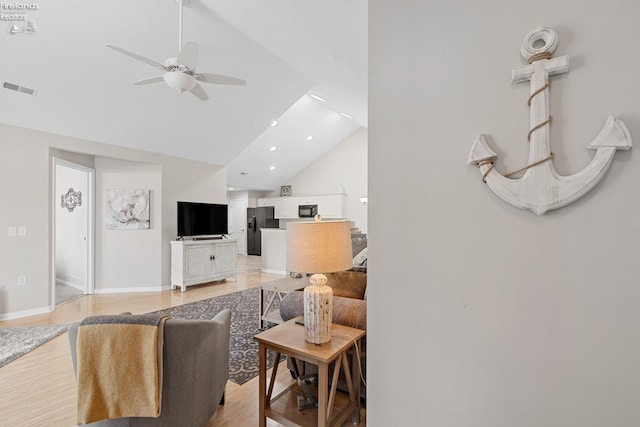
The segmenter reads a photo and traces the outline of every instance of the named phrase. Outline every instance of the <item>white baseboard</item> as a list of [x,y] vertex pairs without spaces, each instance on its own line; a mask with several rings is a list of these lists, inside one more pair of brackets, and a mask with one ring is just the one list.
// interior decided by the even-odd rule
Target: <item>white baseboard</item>
[[[171,285],[164,285],[159,287],[148,287],[126,288],[121,288],[99,289],[94,290],[94,294],[105,294],[124,293],[147,292],[157,292],[171,289]],[[48,306],[39,308],[7,313],[0,313],[0,321],[10,320],[42,314],[45,314],[53,311],[55,307],[53,306]],[[76,288],[77,286],[68,285]]]
[[54,306],[47,306],[49,307],[44,307],[33,309],[15,312],[0,314],[0,321],[16,319],[31,316],[48,313],[54,310]]
[[111,288],[95,289],[93,294],[102,294],[125,293],[148,292],[158,292],[171,289],[171,285],[165,285],[158,287],[147,287],[125,288]]

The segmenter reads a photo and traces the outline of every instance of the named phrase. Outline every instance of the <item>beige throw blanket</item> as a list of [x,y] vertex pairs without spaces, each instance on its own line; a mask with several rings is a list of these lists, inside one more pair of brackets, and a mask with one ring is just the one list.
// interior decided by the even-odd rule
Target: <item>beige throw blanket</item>
[[77,420],[80,425],[106,419],[125,417],[159,417],[161,408],[162,378],[163,325],[167,317],[158,315],[120,315],[116,316],[96,316],[85,319],[79,328],[77,342],[77,369],[78,405]]

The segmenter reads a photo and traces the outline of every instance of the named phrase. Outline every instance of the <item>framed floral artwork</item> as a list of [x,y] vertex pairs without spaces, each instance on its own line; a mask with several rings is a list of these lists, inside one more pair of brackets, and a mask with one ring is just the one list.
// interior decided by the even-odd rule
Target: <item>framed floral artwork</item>
[[144,229],[150,229],[150,190],[146,189],[106,189],[105,225],[106,229],[135,229],[139,230]]

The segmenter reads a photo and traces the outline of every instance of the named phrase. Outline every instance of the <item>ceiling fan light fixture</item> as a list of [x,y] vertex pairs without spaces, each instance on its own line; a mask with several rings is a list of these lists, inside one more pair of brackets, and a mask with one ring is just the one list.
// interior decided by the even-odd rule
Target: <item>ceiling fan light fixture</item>
[[113,45],[107,44],[107,47],[120,53],[164,71],[164,75],[151,77],[132,82],[136,85],[144,85],[164,81],[171,88],[176,90],[180,93],[187,91],[191,93],[200,100],[206,101],[210,98],[198,82],[228,85],[245,85],[246,81],[238,78],[209,73],[196,73],[196,64],[199,52],[199,47],[197,43],[190,41],[183,45],[182,38],[182,24],[183,6],[188,5],[191,0],[172,0],[179,5],[179,51],[177,57],[168,57],[163,64]]
[[179,71],[170,71],[163,74],[163,78],[167,85],[181,93],[181,92],[186,91],[190,91],[194,88],[197,83],[196,77]]

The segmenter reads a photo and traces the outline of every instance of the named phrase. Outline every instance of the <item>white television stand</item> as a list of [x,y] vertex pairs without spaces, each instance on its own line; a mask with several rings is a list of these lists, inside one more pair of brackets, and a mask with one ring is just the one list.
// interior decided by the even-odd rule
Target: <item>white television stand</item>
[[215,281],[230,278],[237,279],[236,262],[236,239],[215,239],[213,240],[193,240],[171,241],[171,289],[180,287],[182,292],[186,291],[187,286]]

